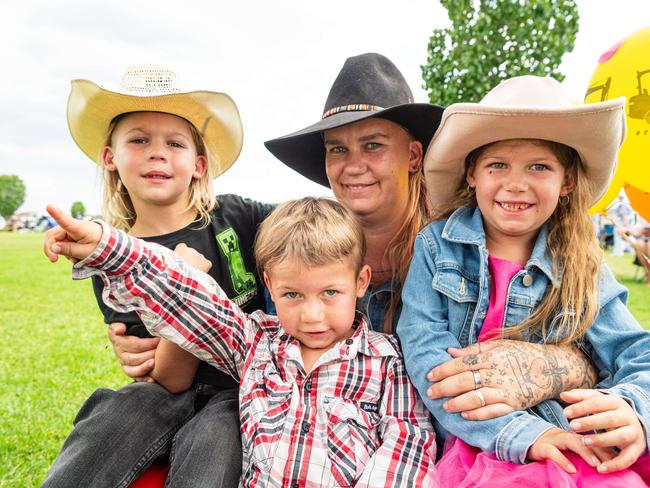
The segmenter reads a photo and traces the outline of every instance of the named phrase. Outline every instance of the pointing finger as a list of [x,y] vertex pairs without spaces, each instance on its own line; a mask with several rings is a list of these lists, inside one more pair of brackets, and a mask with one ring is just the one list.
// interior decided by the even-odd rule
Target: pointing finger
[[81,227],[80,222],[68,215],[64,212],[56,207],[52,205],[47,205],[46,208],[47,211],[62,229],[73,239],[77,239],[83,237],[78,233]]

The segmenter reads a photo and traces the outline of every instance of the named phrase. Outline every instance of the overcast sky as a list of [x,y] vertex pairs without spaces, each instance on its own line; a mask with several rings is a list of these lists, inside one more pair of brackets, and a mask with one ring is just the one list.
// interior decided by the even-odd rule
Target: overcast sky
[[[263,141],[305,127],[319,119],[327,93],[346,57],[374,50],[388,56],[404,74],[414,92],[416,101],[427,102],[419,66],[426,62],[426,49],[431,30],[449,25],[445,10],[434,0],[409,0],[400,3],[410,10],[398,10],[396,0],[260,1],[218,2],[143,0],[134,2],[114,1],[22,1],[3,8],[3,27],[0,31],[0,108],[0,174],[16,174],[27,184],[27,198],[20,210],[42,211],[49,201],[69,211],[72,202],[80,199],[93,214],[100,210],[100,185],[96,165],[83,155],[71,139],[64,116],[71,78],[87,78],[109,89],[116,89],[126,67],[133,64],[163,64],[177,71],[183,88],[222,91],[231,95],[238,105],[244,125],[244,148],[237,163],[214,183],[217,193],[232,192],[260,200],[275,202],[308,194],[325,195],[329,192],[294,173],[270,155],[263,146]],[[579,0],[580,28],[574,52],[566,55],[562,67],[568,92],[579,101],[582,97],[600,54],[622,38],[650,24],[650,3],[646,0]]]

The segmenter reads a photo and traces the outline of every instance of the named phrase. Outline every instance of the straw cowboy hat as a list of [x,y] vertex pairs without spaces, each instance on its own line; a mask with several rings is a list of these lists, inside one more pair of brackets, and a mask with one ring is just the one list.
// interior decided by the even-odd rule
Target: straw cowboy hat
[[87,156],[96,162],[104,145],[110,121],[120,114],[139,111],[163,112],[179,116],[193,124],[203,138],[209,160],[214,176],[221,174],[229,168],[237,158],[241,150],[243,137],[242,125],[237,107],[232,99],[224,93],[205,91],[182,92],[177,84],[176,75],[173,71],[160,67],[144,65],[128,67],[116,92],[107,90],[88,80],[79,79],[73,80],[67,108],[67,118],[70,131],[75,142]]
[[265,142],[267,149],[282,162],[304,176],[322,185],[329,187],[325,169],[325,152],[321,132],[372,117],[379,117],[396,123],[408,130],[426,148],[438,124],[443,108],[425,103],[413,103],[413,95],[403,76],[391,61],[382,55],[374,53],[367,53],[347,59],[332,86],[326,101],[321,120],[299,131]]
[[626,130],[625,98],[590,104],[574,104],[556,79],[533,76],[521,76],[504,81],[494,88],[478,103],[459,103],[450,105],[444,112],[438,129],[425,155],[424,168],[430,199],[435,208],[448,202],[464,182],[466,156],[473,150],[488,143],[509,139],[540,139],[558,142],[574,148],[582,159],[584,169],[592,188],[593,203],[599,200],[608,188],[616,168],[618,151],[625,138]]

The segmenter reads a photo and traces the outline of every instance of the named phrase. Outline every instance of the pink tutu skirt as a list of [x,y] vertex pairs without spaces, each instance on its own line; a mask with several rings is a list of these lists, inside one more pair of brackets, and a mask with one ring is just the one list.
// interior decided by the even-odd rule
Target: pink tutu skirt
[[482,452],[458,439],[448,439],[449,443],[446,447],[445,452],[436,466],[441,488],[509,487],[542,488],[590,488],[594,487],[605,488],[645,488],[650,486],[650,455],[643,456],[628,469],[608,474],[601,474],[574,453],[567,453],[568,458],[576,468],[576,474],[569,474],[552,461],[534,462],[522,465],[497,460],[494,455]]

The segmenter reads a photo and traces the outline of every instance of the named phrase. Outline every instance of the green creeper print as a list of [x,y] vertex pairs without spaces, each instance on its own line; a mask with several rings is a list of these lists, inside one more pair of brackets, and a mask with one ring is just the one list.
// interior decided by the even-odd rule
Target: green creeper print
[[238,234],[230,227],[218,234],[216,238],[220,248],[226,258],[233,288],[237,296],[248,294],[256,289],[256,286],[254,274],[246,270],[244,261],[240,249]]

